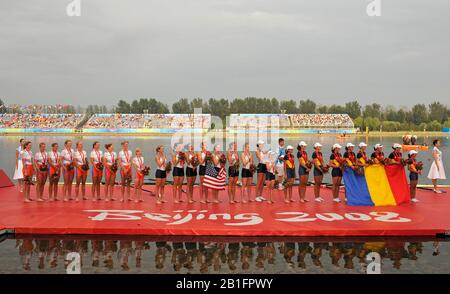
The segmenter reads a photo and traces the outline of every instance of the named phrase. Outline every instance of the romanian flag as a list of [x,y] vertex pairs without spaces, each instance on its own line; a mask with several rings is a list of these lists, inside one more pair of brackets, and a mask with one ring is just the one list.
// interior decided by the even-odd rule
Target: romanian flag
[[408,203],[410,200],[409,188],[404,167],[401,165],[390,165],[384,166],[379,164],[375,164],[364,168],[364,175],[358,175],[351,169],[347,167],[344,171],[344,178],[347,201],[347,205],[358,206],[381,206],[398,205],[404,203]]

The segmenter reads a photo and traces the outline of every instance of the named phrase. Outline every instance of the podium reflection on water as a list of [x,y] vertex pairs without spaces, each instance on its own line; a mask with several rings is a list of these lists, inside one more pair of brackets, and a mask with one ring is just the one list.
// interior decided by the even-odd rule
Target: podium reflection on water
[[424,243],[428,243],[432,246],[427,258],[439,258],[439,242],[435,240],[417,240],[409,241],[396,238],[354,241],[317,239],[310,242],[302,239],[293,241],[286,240],[269,242],[256,240],[249,241],[241,240],[226,243],[226,239],[217,241],[191,240],[187,242],[176,240],[169,241],[159,240],[148,241],[144,239],[137,240],[129,239],[91,239],[87,236],[79,237],[65,236],[61,239],[57,236],[33,238],[33,237],[16,238],[16,244],[24,272],[35,271],[43,271],[48,273],[67,268],[69,262],[65,257],[71,252],[79,252],[81,273],[110,272],[174,273],[243,273],[247,272],[264,273],[275,273],[316,272],[325,268],[328,272],[365,273],[368,262],[366,256],[373,251],[379,254],[383,267],[401,270],[404,260],[415,261],[424,257]]

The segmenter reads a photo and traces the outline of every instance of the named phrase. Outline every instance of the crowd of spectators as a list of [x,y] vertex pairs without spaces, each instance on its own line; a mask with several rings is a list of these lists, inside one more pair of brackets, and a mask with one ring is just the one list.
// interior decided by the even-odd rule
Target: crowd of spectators
[[269,115],[265,114],[232,114],[230,117],[230,128],[247,128],[254,129],[270,127],[273,128],[277,127],[282,128],[353,128],[354,126],[353,122],[349,115],[345,114],[273,114]]
[[[211,126],[211,115],[207,114],[94,114],[89,119],[82,127],[89,129],[101,128],[104,129],[173,129],[194,128],[209,129]],[[252,129],[273,128],[354,128],[353,120],[346,114],[232,114],[229,119],[229,128],[248,128]],[[0,115],[0,128],[62,128],[73,129],[80,125],[83,118],[84,114],[70,114],[48,113],[44,114],[32,113],[6,113]]]
[[348,114],[291,114],[289,116],[293,127],[308,128],[314,127],[321,128],[353,128],[354,125],[352,120]]
[[33,104],[29,105],[13,104],[8,105],[2,105],[3,111],[1,112],[12,113],[26,113],[30,114],[35,113],[35,114],[42,113],[57,113],[62,114],[71,113],[75,113],[75,107],[72,105],[61,104],[49,105],[45,105]]
[[83,114],[45,114],[23,113],[15,113],[13,114],[5,113],[0,115],[0,128],[22,128],[20,129],[57,128],[72,129],[76,128],[83,118]]
[[84,128],[111,128],[118,129],[123,128],[136,129],[145,128],[156,129],[169,128],[173,129],[192,128],[209,128],[211,123],[211,116],[208,114],[94,114],[87,122],[84,126]]

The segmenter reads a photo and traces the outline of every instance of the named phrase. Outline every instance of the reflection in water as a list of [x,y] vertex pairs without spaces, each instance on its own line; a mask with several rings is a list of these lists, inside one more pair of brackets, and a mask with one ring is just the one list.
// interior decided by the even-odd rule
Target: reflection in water
[[[28,272],[34,268],[48,272],[62,264],[67,268],[68,262],[65,258],[69,252],[78,252],[81,257],[81,268],[103,268],[107,271],[113,271],[126,272],[133,268],[138,269],[145,267],[145,272],[188,273],[214,273],[223,272],[227,273],[256,271],[265,272],[266,267],[279,263],[284,263],[284,268],[306,270],[310,268],[322,268],[324,263],[336,269],[344,269],[356,272],[364,272],[368,262],[365,257],[371,252],[377,252],[381,256],[382,264],[390,263],[391,267],[395,269],[401,269],[403,260],[407,259],[415,262],[423,252],[423,243],[388,239],[380,241],[362,242],[238,242],[231,243],[219,242],[185,242],[129,240],[45,239],[33,239],[25,238],[16,240],[16,248],[18,248],[23,270]],[[439,242],[434,241],[432,256],[439,256]]]

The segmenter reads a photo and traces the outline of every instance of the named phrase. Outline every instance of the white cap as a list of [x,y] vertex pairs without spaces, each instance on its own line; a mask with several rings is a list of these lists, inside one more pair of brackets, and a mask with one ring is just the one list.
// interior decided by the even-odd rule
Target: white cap
[[285,148],[288,150],[290,149],[291,150],[295,149],[292,147],[294,146],[289,145]]
[[313,146],[314,148],[321,147],[323,147],[321,146],[323,145],[318,142],[316,142]]
[[396,143],[394,144],[393,145],[394,150],[395,149],[400,148],[402,148],[402,145],[401,145],[397,143]]
[[363,142],[361,142],[360,144],[359,142],[359,147],[367,147],[367,144]]
[[346,147],[354,147],[355,145],[350,142],[346,144]]
[[301,140],[298,144],[298,146],[307,146],[306,142],[302,141]]
[[409,155],[412,156],[413,154],[417,154],[419,153],[415,150],[411,150],[410,152],[409,150]]
[[343,147],[339,144],[337,143],[333,145],[332,148],[333,149],[337,148],[341,148]]
[[261,140],[260,139],[257,143],[257,145],[261,145],[265,144],[265,142]]
[[376,149],[381,148],[379,147],[383,147],[383,145],[378,143],[373,147]]

